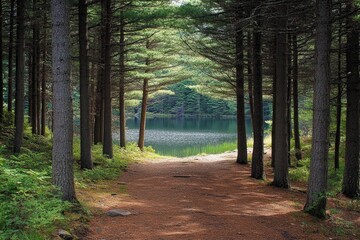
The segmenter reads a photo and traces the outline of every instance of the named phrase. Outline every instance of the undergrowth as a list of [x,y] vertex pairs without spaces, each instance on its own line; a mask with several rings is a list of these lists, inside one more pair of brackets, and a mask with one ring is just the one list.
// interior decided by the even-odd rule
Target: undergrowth
[[[61,200],[59,191],[51,183],[51,135],[48,131],[46,136],[40,136],[32,135],[29,127],[26,126],[24,134],[24,140],[21,154],[15,155],[11,154],[11,149],[13,138],[13,129],[9,128],[3,128],[0,140],[0,239],[23,240],[52,239],[52,233],[59,228],[70,229],[73,220],[71,215],[84,215],[84,209],[77,204],[65,202]],[[95,169],[82,171],[79,169],[80,153],[80,141],[76,138],[74,142],[75,176],[76,187],[79,187],[102,180],[113,179],[119,176],[120,172],[126,168],[129,163],[148,157],[155,157],[154,151],[150,148],[146,148],[144,152],[140,151],[135,144],[129,144],[126,150],[114,145],[114,156],[113,160],[108,159],[102,155],[102,146],[94,146],[92,154],[93,154]]]

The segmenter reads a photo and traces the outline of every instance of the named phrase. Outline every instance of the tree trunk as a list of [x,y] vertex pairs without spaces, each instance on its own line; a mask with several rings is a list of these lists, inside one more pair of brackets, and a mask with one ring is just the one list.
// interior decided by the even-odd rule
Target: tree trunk
[[15,129],[14,150],[13,148],[14,153],[19,153],[21,149],[23,137],[24,125],[24,77],[25,57],[24,53],[25,41],[25,28],[24,23],[25,19],[24,18],[25,8],[24,1],[20,0],[17,0],[17,31],[16,54],[16,83],[15,90],[16,88],[15,97]]
[[272,91],[272,126],[271,145],[271,167],[275,168],[275,161],[276,155],[275,157],[276,151],[276,139],[275,135],[276,129],[276,119],[277,121],[276,114],[276,93],[277,95],[276,88],[277,83],[276,66],[276,43],[277,43],[276,39],[276,35],[274,35],[273,40],[273,44],[272,49],[273,47],[272,56],[273,63],[272,66],[272,84],[273,82]]
[[104,103],[103,96],[104,96],[103,92],[104,85],[103,81],[104,71],[104,38],[103,29],[101,30],[100,51],[100,58],[98,62],[99,67],[97,69],[97,78],[96,89],[95,118],[93,134],[94,134],[94,143],[95,145],[103,142],[103,109]]
[[[347,85],[347,107],[346,130],[346,142],[345,167],[342,192],[347,196],[352,198],[356,198],[360,197],[360,180],[359,176],[360,172],[359,141],[359,99],[360,92],[359,91],[360,82],[359,77],[359,36],[358,23],[354,21],[351,15],[347,20],[347,36],[346,59]],[[354,2],[349,0],[347,8],[349,13],[353,12],[356,8]]]
[[[45,136],[46,128],[46,112],[47,108],[46,103],[46,91],[47,71],[46,63],[47,59],[47,34],[46,27],[44,27],[43,39],[42,60],[42,70],[41,89],[41,135]],[[43,21],[44,26],[46,25],[47,21],[47,16],[45,11],[44,16],[44,23]]]
[[261,23],[258,19],[254,21],[258,22],[257,23],[253,33],[253,84],[254,106],[254,118],[253,123],[254,139],[252,159],[252,168],[251,177],[258,179],[264,179],[263,156],[264,148],[263,144],[264,140],[263,133],[263,94],[262,71],[262,52],[261,54],[262,39],[260,27]]
[[254,112],[253,94],[253,90],[252,73],[252,40],[251,33],[252,32],[248,31],[247,42],[248,46],[247,47],[247,52],[248,64],[247,68],[248,78],[248,86],[249,102],[251,117],[252,126],[253,126]]
[[92,169],[93,165],[91,153],[91,147],[90,122],[90,103],[89,74],[88,45],[87,17],[87,0],[79,0],[79,35],[80,75],[80,130],[81,152],[81,169]]
[[145,133],[146,123],[146,113],[147,109],[148,91],[148,79],[144,79],[143,86],[143,92],[141,114],[141,119],[140,123],[139,134],[138,146],[143,152],[144,146]]
[[288,131],[287,129],[288,135],[288,165],[291,166],[291,153],[290,155],[291,147],[291,138],[293,137],[292,133],[291,122],[291,102],[292,82],[292,51],[291,47],[292,45],[292,41],[291,34],[287,34],[288,38],[288,45],[287,43],[288,48],[287,53],[287,86],[287,121]]
[[120,28],[120,54],[119,59],[120,67],[119,65],[120,70],[119,83],[119,99],[120,121],[120,147],[126,148],[126,126],[125,105],[125,40],[124,23],[125,25],[122,15],[124,13],[121,13]]
[[111,6],[111,0],[102,0],[102,4],[104,13],[104,17],[103,21],[104,27],[104,41],[105,45],[104,54],[104,135],[103,150],[103,154],[109,158],[113,158],[112,139],[112,108],[111,85],[111,11],[112,13]]
[[246,136],[245,113],[245,102],[244,97],[245,99],[244,82],[244,67],[243,60],[244,62],[243,43],[243,33],[239,27],[236,32],[236,88],[237,110],[237,151],[238,149],[237,158],[237,163],[242,164],[248,164],[247,155],[247,142]]
[[73,163],[73,114],[72,109],[71,86],[70,73],[71,69],[70,48],[70,21],[69,14],[70,10],[69,1],[55,0],[51,0],[52,24],[52,35],[53,93],[54,129],[53,137],[52,166],[52,175],[54,185],[60,188],[64,200],[72,201],[76,200],[74,184]]
[[4,106],[3,97],[3,90],[4,86],[3,77],[3,36],[3,17],[2,4],[2,0],[0,0],[0,64],[1,62],[0,67],[0,123],[4,122],[3,121]]
[[287,62],[288,62],[287,55],[287,36],[286,32],[287,26],[287,7],[285,4],[279,7],[279,15],[277,23],[276,44],[276,111],[275,134],[275,141],[276,143],[274,165],[275,163],[274,174],[274,180],[271,185],[283,188],[289,188],[290,186],[288,171],[288,108],[288,89],[286,86],[288,85]]
[[294,131],[295,151],[295,155],[297,160],[301,160],[302,158],[301,146],[299,128],[299,123],[298,94],[298,50],[297,41],[297,37],[294,33],[293,38],[293,89],[293,105],[294,127]]
[[[338,34],[339,32],[338,43],[338,60],[337,58],[338,68],[337,90],[336,111],[336,125],[335,144],[334,163],[334,167],[336,170],[339,169],[340,146],[341,130],[341,126],[342,104],[342,80],[341,76],[342,66],[342,48],[341,50],[342,44],[342,21],[340,21],[339,23],[339,27]],[[339,9],[340,15],[341,13],[341,5],[343,4],[340,4]]]
[[13,92],[13,49],[14,29],[14,24],[15,0],[11,0],[10,18],[9,33],[9,43],[8,68],[8,97],[7,101],[8,105],[8,109],[7,107],[8,112],[12,112]]
[[[39,104],[39,68],[40,64],[39,59],[40,61],[39,50],[40,50],[39,45],[40,40],[39,31],[39,24],[36,18],[33,23],[33,27],[32,56],[32,66],[31,64],[32,69],[31,73],[32,93],[32,114],[31,112],[32,119],[31,123],[32,127],[32,133],[34,134],[38,134],[39,132],[40,113]],[[34,14],[36,14],[37,8],[37,0],[33,0],[33,10]]]
[[308,183],[307,198],[305,206],[305,211],[320,218],[325,218],[326,214],[325,212],[327,199],[326,194],[327,185],[328,165],[329,136],[330,114],[330,58],[331,36],[331,0],[316,0],[316,34],[315,53],[316,58],[315,71],[314,94],[314,108],[312,142],[312,156],[310,168],[310,175]]

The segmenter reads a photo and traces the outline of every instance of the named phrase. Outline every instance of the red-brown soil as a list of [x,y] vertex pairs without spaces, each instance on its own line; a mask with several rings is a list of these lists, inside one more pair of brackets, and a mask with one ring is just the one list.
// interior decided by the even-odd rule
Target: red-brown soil
[[[266,182],[250,179],[250,166],[239,165],[234,162],[234,153],[214,155],[181,159],[168,159],[134,164],[116,181],[79,191],[80,198],[92,211],[94,215],[89,224],[89,233],[82,239],[93,240],[140,239],[215,239],[267,239],[271,240],[280,239],[339,239],[322,230],[324,224],[302,212],[302,208],[306,195],[302,192],[280,189],[269,186]],[[124,217],[108,217],[105,212],[112,209],[120,209],[130,211],[132,215]],[[358,239],[354,236],[341,239]]]

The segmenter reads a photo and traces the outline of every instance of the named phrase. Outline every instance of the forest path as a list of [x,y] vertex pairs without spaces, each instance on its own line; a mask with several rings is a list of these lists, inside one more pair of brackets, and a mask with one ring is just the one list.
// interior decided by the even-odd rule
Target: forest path
[[[117,181],[109,182],[96,189],[91,188],[80,192],[80,199],[87,199],[85,203],[95,215],[89,224],[90,230],[84,239],[93,240],[137,239],[141,240],[148,239],[264,239],[274,240],[279,239],[328,239],[311,226],[315,224],[315,220],[302,212],[305,194],[268,186],[265,182],[258,181],[250,178],[250,167],[239,165],[234,162],[235,153],[202,156],[179,159],[175,158],[133,164]],[[120,209],[128,211],[133,214],[123,217],[111,217],[106,215],[107,210]]]

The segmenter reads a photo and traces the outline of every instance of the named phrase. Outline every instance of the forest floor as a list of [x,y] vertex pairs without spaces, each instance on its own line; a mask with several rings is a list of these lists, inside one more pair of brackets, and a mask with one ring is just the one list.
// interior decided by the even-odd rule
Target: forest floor
[[[80,238],[85,240],[148,239],[248,239],[292,239],[359,239],[360,213],[339,211],[335,213],[341,217],[330,217],[327,221],[318,220],[306,214],[302,210],[306,195],[303,191],[278,189],[269,185],[267,181],[258,181],[250,178],[250,166],[239,165],[234,162],[237,153],[232,152],[222,154],[190,157],[186,158],[173,158],[153,160],[131,165],[127,171],[116,181],[109,181],[78,191],[79,199],[93,214],[86,236]],[[113,217],[108,216],[107,211],[115,209],[127,211],[132,215]],[[268,179],[271,179],[271,171],[267,169]]]

